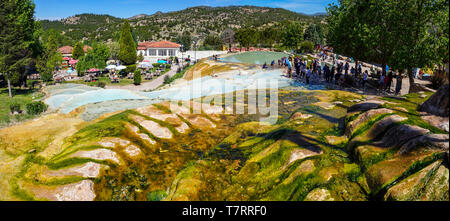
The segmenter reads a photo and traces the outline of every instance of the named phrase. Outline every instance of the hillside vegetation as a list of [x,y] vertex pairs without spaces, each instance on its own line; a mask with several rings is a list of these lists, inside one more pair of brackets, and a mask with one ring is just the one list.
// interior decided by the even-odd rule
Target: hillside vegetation
[[[305,24],[309,24],[313,22],[320,22],[324,17],[324,15],[316,15],[312,16],[301,14],[287,10],[278,8],[273,8],[249,6],[207,7],[202,6],[185,9],[180,11],[164,13],[158,12],[152,15],[148,15],[142,14],[129,18],[130,24],[134,29],[136,40],[140,41],[175,40],[179,34],[185,32],[190,33],[193,37],[197,37],[203,39],[210,35],[220,34],[227,28],[237,29],[252,26],[258,28],[265,26],[276,25],[281,22],[286,20],[295,21]],[[118,41],[120,27],[125,19],[115,17],[108,15],[82,14],[55,21],[42,20],[42,26],[44,31],[52,29],[60,32],[69,39],[73,41],[85,41],[89,42],[108,41]]]

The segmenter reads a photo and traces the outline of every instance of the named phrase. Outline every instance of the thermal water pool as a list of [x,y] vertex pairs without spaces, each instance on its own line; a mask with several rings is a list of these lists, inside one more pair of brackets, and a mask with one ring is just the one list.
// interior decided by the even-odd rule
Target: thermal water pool
[[287,57],[288,55],[284,53],[280,52],[243,52],[245,53],[234,54],[236,55],[231,55],[221,58],[220,61],[228,62],[239,63],[253,64],[262,65],[266,62],[269,66],[272,61],[278,62],[277,61],[283,57]]
[[[79,107],[85,106],[85,109],[81,116],[84,120],[92,120],[104,114],[128,109],[132,109],[168,100],[188,100],[202,97],[222,94],[249,89],[255,89],[282,88],[290,86],[294,86],[298,89],[317,90],[325,89],[323,85],[305,85],[282,76],[283,69],[265,70],[255,69],[253,70],[238,70],[231,72],[223,73],[215,77],[207,76],[183,83],[177,84],[167,89],[149,92],[134,92],[129,90],[115,89],[105,89],[76,84],[65,84],[48,87],[47,91],[50,96],[45,101],[51,109],[57,110],[61,113],[67,114]],[[283,53],[273,52],[248,52],[226,57],[224,59],[242,62],[250,62],[257,63],[280,58],[287,55]]]

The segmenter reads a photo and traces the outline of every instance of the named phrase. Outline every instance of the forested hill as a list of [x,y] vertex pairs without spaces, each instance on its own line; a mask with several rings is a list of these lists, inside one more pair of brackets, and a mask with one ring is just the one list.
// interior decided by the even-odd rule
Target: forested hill
[[[311,16],[294,12],[279,8],[275,8],[248,6],[210,7],[201,6],[199,7],[188,8],[180,11],[164,13],[158,12],[152,15],[148,15],[142,14],[129,18],[131,26],[133,27],[137,40],[141,41],[148,40],[173,40],[181,33],[186,32],[201,39],[209,35],[219,34],[227,28],[239,29],[237,28],[252,26],[257,28],[268,25],[277,25],[277,23],[288,20],[294,21],[298,21],[306,25],[313,22],[320,22],[326,15],[315,15]],[[65,36],[67,41],[75,41],[86,40],[90,42],[95,41],[99,41],[118,40],[120,27],[124,19],[106,15],[83,14],[56,21],[42,20],[42,26],[45,31],[51,29],[61,32]]]

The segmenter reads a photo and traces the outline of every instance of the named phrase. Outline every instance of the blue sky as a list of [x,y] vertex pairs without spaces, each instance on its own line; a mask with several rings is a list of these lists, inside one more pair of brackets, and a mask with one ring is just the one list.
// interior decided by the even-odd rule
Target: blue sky
[[321,12],[325,12],[325,8],[331,3],[337,0],[34,0],[36,7],[36,17],[39,19],[52,19],[50,20],[65,18],[77,14],[85,13],[108,14],[117,17],[126,18],[141,14],[152,14],[158,11],[164,12],[181,10],[190,7],[203,5],[204,6],[218,6],[241,5],[249,5],[275,7],[284,8],[289,10],[308,14],[312,14]]

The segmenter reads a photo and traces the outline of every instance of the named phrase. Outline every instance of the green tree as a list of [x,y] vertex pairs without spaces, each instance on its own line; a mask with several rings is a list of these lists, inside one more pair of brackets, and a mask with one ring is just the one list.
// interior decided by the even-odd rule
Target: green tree
[[322,25],[312,23],[314,24],[310,24],[306,29],[304,35],[304,39],[307,40],[312,41],[315,45],[324,44],[324,29]]
[[2,0],[0,3],[0,72],[6,77],[8,85],[9,96],[12,97],[11,87],[11,83],[21,83],[26,82],[26,75],[23,79],[24,68],[31,63],[33,57],[37,57],[40,52],[40,49],[38,37],[40,33],[40,28],[34,19],[34,12],[35,6],[31,0]]
[[192,38],[189,32],[185,32],[181,35],[180,35],[176,38],[176,42],[179,44],[183,45],[184,46],[180,49],[183,51],[185,51],[190,50],[192,42]]
[[120,38],[120,44],[119,59],[126,65],[130,65],[135,64],[137,59],[136,46],[131,33],[131,28],[127,20],[125,20],[122,27],[122,30]]
[[108,44],[107,42],[108,49],[109,47],[110,54],[109,58],[114,59],[112,60],[117,60],[119,55],[120,49],[120,44],[117,42],[109,42]]
[[301,24],[297,22],[287,22],[287,23],[283,25],[283,31],[281,37],[281,42],[283,46],[289,49],[292,49],[296,51],[299,49],[299,46],[303,39],[303,28]]
[[106,68],[106,62],[108,59],[110,54],[109,50],[107,46],[103,44],[98,43],[93,45],[93,49],[88,51],[88,53],[84,56],[80,58],[76,66],[79,75],[81,75],[87,71],[89,69],[93,68],[102,69]]
[[260,37],[260,42],[265,46],[272,48],[273,46],[277,41],[280,37],[280,33],[279,30],[278,30],[272,26],[268,27],[267,27],[261,32]]
[[303,53],[309,53],[313,52],[315,44],[311,41],[307,40],[302,42],[301,42],[299,46],[299,50]]
[[208,35],[205,39],[203,43],[204,47],[208,49],[221,50],[222,50],[223,43],[222,39],[218,36],[214,35]]
[[83,56],[85,55],[84,48],[83,44],[81,42],[77,42],[74,47],[73,49],[72,56],[74,59],[78,59]]
[[231,51],[232,45],[233,44],[235,43],[235,34],[233,30],[229,28],[227,29],[223,32],[222,36],[221,36],[224,43],[228,44],[229,48],[229,51]]
[[420,1],[395,1],[389,5],[397,9],[402,11],[401,16],[397,17],[395,21],[398,25],[392,34],[396,36],[397,47],[394,48],[393,55],[390,62],[393,68],[407,71],[409,78],[410,85],[409,92],[412,92],[415,86],[413,68],[434,68],[434,65],[438,65],[442,71],[443,64],[448,63],[449,15],[449,0],[422,0]]
[[36,67],[41,76],[42,80],[46,82],[51,81],[53,77],[53,72],[55,71],[56,67],[61,65],[62,61],[63,61],[61,53],[57,51],[58,47],[57,36],[53,33],[48,36],[47,42],[43,51],[42,55],[38,57],[36,64]]
[[237,41],[240,45],[242,47],[248,48],[257,44],[259,39],[259,34],[257,30],[253,28],[242,28],[244,29],[240,29],[236,32],[235,37]]
[[144,60],[144,56],[142,52],[140,52],[137,58],[138,61],[141,62]]
[[393,0],[368,1],[342,0],[337,4],[332,5],[327,9],[329,16],[327,20],[329,27],[327,38],[328,43],[335,48],[336,52],[362,60],[381,64],[384,72],[387,64],[394,70],[407,70],[410,80],[410,91],[414,87],[413,68],[431,67],[436,64],[448,63],[448,53],[442,51],[448,51],[448,0],[423,0],[415,1]]

